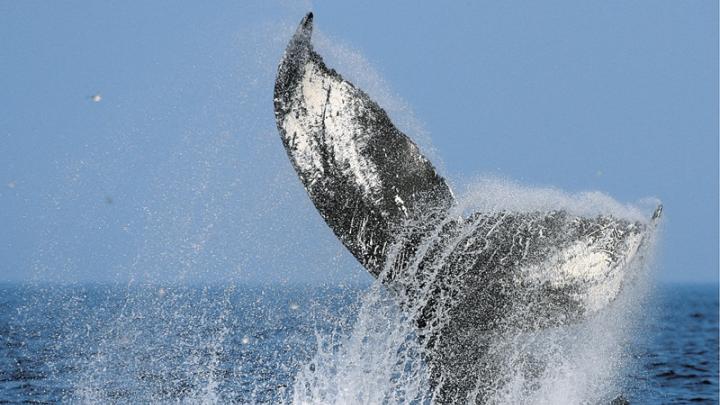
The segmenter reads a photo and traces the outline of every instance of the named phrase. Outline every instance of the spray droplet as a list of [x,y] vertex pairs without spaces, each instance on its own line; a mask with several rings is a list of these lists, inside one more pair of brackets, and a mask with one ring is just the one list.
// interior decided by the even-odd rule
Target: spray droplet
[[242,338],[241,343],[244,345],[248,345],[250,343],[250,339],[249,336],[246,335]]
[[289,307],[290,309],[294,311],[299,309],[299,305],[296,303],[291,303]]
[[96,103],[100,102],[102,99],[102,95],[99,93],[97,93],[92,96],[91,95],[91,100]]

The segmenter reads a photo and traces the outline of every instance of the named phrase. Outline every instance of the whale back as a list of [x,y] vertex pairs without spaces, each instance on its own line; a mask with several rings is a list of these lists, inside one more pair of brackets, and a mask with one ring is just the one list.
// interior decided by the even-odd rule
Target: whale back
[[395,127],[385,111],[366,94],[333,70],[326,67],[321,57],[314,51],[311,43],[312,13],[304,18],[288,46],[279,67],[274,93],[274,102],[276,122],[287,153],[303,185],[319,213],[346,247],[376,277],[383,268],[388,249],[405,224],[418,215],[435,211],[442,214],[453,204],[453,196],[448,185],[410,139]]

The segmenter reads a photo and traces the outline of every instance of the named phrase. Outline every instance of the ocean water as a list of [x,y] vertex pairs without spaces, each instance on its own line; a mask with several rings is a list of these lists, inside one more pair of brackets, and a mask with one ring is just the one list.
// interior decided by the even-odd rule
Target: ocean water
[[[307,400],[299,392],[336,390],[358,400],[369,397],[351,393],[354,388],[368,389],[406,391],[418,381],[400,381],[390,374],[393,384],[383,386],[383,380],[349,376],[340,387],[319,379],[327,377],[318,370],[328,368],[319,352],[335,354],[331,368],[336,369],[340,363],[374,362],[385,348],[368,337],[352,342],[352,333],[373,286],[212,286],[24,285],[6,284],[0,286],[0,403],[292,403]],[[661,285],[652,290],[635,320],[618,377],[618,383],[587,404],[621,396],[633,404],[686,403],[718,403],[718,290],[716,285]],[[385,397],[385,403],[396,403],[398,398],[412,399],[412,395]],[[391,329],[395,318],[389,315],[382,328]]]

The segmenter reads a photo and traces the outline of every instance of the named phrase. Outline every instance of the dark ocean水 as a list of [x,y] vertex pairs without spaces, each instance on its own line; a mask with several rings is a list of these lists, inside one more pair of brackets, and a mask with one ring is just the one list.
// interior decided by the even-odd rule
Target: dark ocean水
[[[68,402],[117,403],[179,402],[188,403],[267,403],[292,402],[296,376],[315,356],[321,336],[341,336],[353,327],[366,286],[340,287],[217,287],[79,285],[75,286],[6,284],[0,287],[0,403],[45,403]],[[646,304],[648,310],[637,326],[628,349],[629,362],[620,374],[622,395],[633,404],[680,403],[718,403],[718,293],[716,285],[664,285],[657,287]]]

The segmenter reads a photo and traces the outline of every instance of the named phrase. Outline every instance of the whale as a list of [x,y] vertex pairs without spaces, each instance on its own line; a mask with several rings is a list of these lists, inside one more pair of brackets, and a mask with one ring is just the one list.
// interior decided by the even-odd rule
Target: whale
[[494,336],[500,333],[526,333],[579,322],[602,311],[620,295],[636,260],[641,260],[662,215],[662,204],[644,221],[624,219],[612,215],[580,216],[563,209],[522,212],[507,210],[463,214],[449,185],[412,140],[395,126],[386,112],[370,96],[327,65],[312,46],[313,14],[308,13],[300,22],[279,63],[274,90],[274,114],[280,138],[294,170],[317,211],[348,251],[392,292],[413,323],[430,372],[434,403],[484,403],[501,382],[495,377],[506,366],[489,350]]

